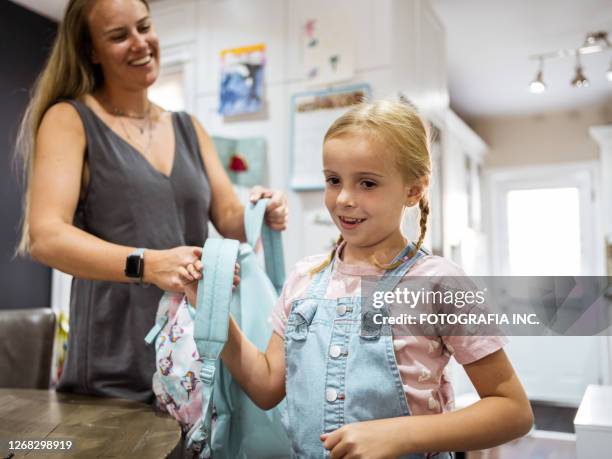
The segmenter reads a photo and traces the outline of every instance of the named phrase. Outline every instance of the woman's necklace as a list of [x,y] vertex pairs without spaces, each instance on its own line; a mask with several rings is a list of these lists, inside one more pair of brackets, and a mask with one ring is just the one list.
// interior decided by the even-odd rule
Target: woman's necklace
[[[151,110],[152,104],[149,102],[147,109],[144,115],[138,115],[130,113],[109,105],[110,112],[119,119],[119,122],[130,143],[135,144],[141,148],[143,156],[148,157],[152,140],[153,132],[153,127],[151,115]],[[141,137],[145,135],[145,129],[147,132],[146,143],[141,139],[135,140],[130,133],[124,121],[124,117],[131,120],[141,120],[142,123],[136,123],[130,120],[130,124],[138,129]]]
[[133,140],[126,126],[122,117],[119,118],[120,123],[129,140],[133,143],[135,143],[142,148],[142,152],[143,156],[148,157],[151,144],[152,140],[153,130],[152,122],[150,116],[147,116],[146,123],[143,123],[142,129],[139,129],[141,136],[144,135],[145,127],[146,125],[147,129],[147,136],[146,143],[136,142]]

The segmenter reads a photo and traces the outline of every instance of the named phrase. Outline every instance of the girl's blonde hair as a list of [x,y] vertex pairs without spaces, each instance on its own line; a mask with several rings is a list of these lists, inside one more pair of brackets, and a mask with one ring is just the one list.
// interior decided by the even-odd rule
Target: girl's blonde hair
[[[356,105],[336,120],[327,131],[324,138],[324,143],[331,139],[349,135],[368,135],[377,140],[382,142],[393,152],[396,165],[406,184],[411,184],[421,180],[427,184],[431,171],[431,163],[429,151],[429,134],[425,124],[413,108],[406,103],[386,100],[375,102],[364,102]],[[425,237],[429,212],[429,204],[425,192],[419,202],[420,216],[420,235],[415,247],[409,255],[409,259],[416,254],[422,245]],[[311,272],[316,273],[328,266],[343,239],[341,235],[330,254],[322,264],[314,268]],[[374,258],[373,263],[380,268],[388,270],[393,269],[403,263],[401,259],[389,265],[381,265]]]
[[[91,59],[92,51],[92,41],[89,29],[88,16],[96,0],[70,0],[67,6],[49,57],[43,70],[37,79],[31,92],[31,98],[21,121],[17,137],[15,159],[22,164],[22,180],[26,187],[23,202],[21,235],[16,254],[25,255],[29,249],[30,179],[32,172],[37,133],[44,115],[51,106],[64,99],[77,99],[100,88],[103,83],[103,76],[100,66],[93,63]],[[139,0],[150,10],[148,0]]]

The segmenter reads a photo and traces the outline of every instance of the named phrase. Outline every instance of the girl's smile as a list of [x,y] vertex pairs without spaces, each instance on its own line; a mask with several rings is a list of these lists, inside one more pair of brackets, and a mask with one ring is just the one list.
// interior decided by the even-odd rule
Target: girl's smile
[[357,228],[359,225],[367,220],[366,218],[355,218],[340,216],[338,216],[338,220],[339,220],[342,227],[347,230],[351,230]]

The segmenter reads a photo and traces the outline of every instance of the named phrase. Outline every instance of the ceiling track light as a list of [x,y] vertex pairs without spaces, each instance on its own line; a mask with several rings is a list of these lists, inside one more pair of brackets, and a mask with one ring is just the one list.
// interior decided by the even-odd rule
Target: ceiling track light
[[[562,49],[555,51],[528,56],[530,60],[539,60],[539,69],[534,80],[530,84],[529,88],[532,93],[539,94],[545,92],[547,88],[543,80],[543,63],[545,59],[550,59],[572,57],[576,57],[575,75],[571,82],[572,87],[588,87],[589,82],[584,73],[580,60],[580,55],[589,54],[593,54],[612,50],[612,44],[608,38],[608,33],[603,31],[592,32],[587,34],[582,46],[572,49]],[[608,80],[612,83],[612,60],[611,65],[605,75]]]
[[547,88],[543,80],[543,63],[544,59],[542,57],[539,61],[539,67],[535,78],[530,84],[529,88],[532,93],[536,94],[540,94],[545,92]]
[[601,31],[595,32],[588,33],[585,39],[583,46],[582,54],[586,54],[590,51],[598,52],[603,48],[609,48],[612,46],[608,38],[607,32]]
[[584,75],[580,60],[580,54],[577,52],[576,57],[575,77],[571,82],[572,87],[580,88],[584,87],[585,88],[589,86],[589,81]]

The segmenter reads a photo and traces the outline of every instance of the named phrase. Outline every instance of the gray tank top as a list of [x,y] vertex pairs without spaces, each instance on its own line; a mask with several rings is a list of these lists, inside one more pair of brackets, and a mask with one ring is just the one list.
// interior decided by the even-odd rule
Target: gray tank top
[[[133,147],[113,131],[85,103],[70,100],[82,119],[86,135],[86,159],[90,172],[90,183],[76,211],[74,225],[106,241],[122,245],[152,249],[168,249],[183,245],[202,246],[207,237],[211,190],[200,152],[197,136],[190,116],[183,112],[172,112],[172,120],[175,137],[175,155],[170,177],[160,173]],[[88,280],[73,278],[70,307],[70,328],[66,361],[57,390],[153,402],[151,380],[155,367],[155,351],[144,344],[144,337],[154,323],[157,306],[163,292],[154,285],[146,287],[136,284]]]

